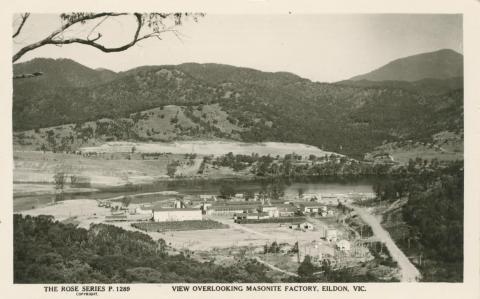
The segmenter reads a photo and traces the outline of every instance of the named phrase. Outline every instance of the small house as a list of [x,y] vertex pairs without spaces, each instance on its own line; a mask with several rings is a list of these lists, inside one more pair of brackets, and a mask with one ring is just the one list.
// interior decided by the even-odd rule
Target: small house
[[321,203],[325,205],[337,205],[339,203],[339,199],[338,196],[332,195],[324,195],[323,197],[322,195]]
[[320,194],[312,193],[305,193],[301,195],[300,198],[305,201],[319,201],[321,199],[321,195]]
[[244,194],[242,193],[236,193],[232,199],[232,200],[237,201],[244,201]]
[[324,237],[327,241],[331,242],[335,242],[337,239],[337,231],[336,229],[328,228],[324,230]]
[[279,217],[279,211],[277,207],[275,206],[261,206],[259,210],[262,212],[267,213],[269,216],[270,217],[274,218]]
[[341,240],[336,243],[337,249],[344,252],[349,251],[350,251],[351,247],[351,245],[349,241],[345,240]]
[[276,204],[275,206],[277,207],[278,211],[279,217],[290,217],[294,216],[297,211],[297,207],[294,206],[289,204]]
[[212,201],[217,201],[217,197],[215,195],[201,194],[203,195],[199,195],[200,199],[205,202]]
[[314,213],[318,213],[322,208],[323,206],[324,205],[316,202],[304,202],[299,204],[299,209],[302,213],[307,214]]
[[135,208],[135,214],[146,215],[151,215],[153,214],[152,207],[144,206],[139,206]]

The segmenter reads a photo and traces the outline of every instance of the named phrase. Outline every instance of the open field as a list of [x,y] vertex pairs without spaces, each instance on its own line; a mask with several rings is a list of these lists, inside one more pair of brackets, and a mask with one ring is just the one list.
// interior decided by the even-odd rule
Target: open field
[[122,152],[126,153],[131,152],[133,147],[135,147],[135,152],[144,153],[159,153],[188,154],[195,153],[199,155],[213,155],[217,156],[226,154],[232,152],[234,155],[239,154],[248,155],[255,153],[260,155],[283,156],[294,152],[299,155],[306,156],[313,154],[317,156],[321,156],[332,153],[324,151],[314,146],[296,143],[268,142],[258,143],[230,142],[226,141],[179,141],[170,143],[145,143],[123,142],[109,142],[100,146],[92,147],[87,147],[81,148],[81,152],[114,153]]
[[151,182],[155,179],[167,178],[166,171],[166,166],[169,158],[165,157],[158,160],[151,160],[147,161],[141,160],[118,160],[96,159],[86,158],[79,155],[54,153],[48,152],[44,153],[40,151],[30,151],[26,152],[14,152],[14,182],[29,183],[53,183],[55,173],[62,172],[87,177],[92,186],[98,185],[103,186],[114,186],[123,185],[129,183],[146,183]]
[[[172,143],[143,143],[121,142],[109,142],[99,146],[82,148],[83,153],[97,153],[91,157],[85,157],[81,155],[35,151],[14,151],[14,183],[29,184],[22,187],[16,187],[14,191],[27,192],[52,192],[52,187],[39,188],[33,184],[54,184],[54,174],[62,172],[84,178],[92,188],[106,186],[120,186],[130,184],[147,184],[157,180],[168,180],[167,165],[173,161],[180,162],[174,175],[182,177],[204,177],[208,174],[208,178],[245,177],[251,176],[250,171],[236,172],[229,168],[221,167],[217,169],[210,169],[203,175],[197,174],[202,162],[202,156],[209,155],[221,155],[229,153],[249,155],[253,153],[261,155],[282,156],[294,152],[299,155],[307,156],[311,154],[321,156],[331,153],[323,151],[316,147],[302,144],[270,142],[264,143],[251,143],[216,141],[181,141]],[[144,160],[140,156],[144,153],[164,153],[152,159]],[[185,154],[198,154],[197,158],[190,160],[185,158]],[[129,158],[133,150],[140,157]],[[128,155],[120,159],[114,155],[119,153]]]
[[228,228],[228,226],[212,220],[186,220],[184,221],[158,222],[148,222],[132,223],[132,226],[141,230],[148,232],[179,231],[204,230],[217,229]]
[[[221,218],[211,218],[229,226],[230,228],[195,231],[181,231],[160,233],[156,232],[147,232],[154,239],[162,238],[169,244],[176,248],[187,248],[191,250],[210,250],[216,248],[225,248],[241,246],[260,247],[267,243],[271,243],[275,241],[279,243],[289,243],[293,245],[296,241],[302,244],[306,244],[315,241],[320,242],[320,231],[302,231],[289,229],[288,226],[281,226],[278,224],[261,224],[241,225],[233,223],[233,219]],[[130,225],[124,223],[115,223],[125,228]]]
[[102,207],[98,207],[96,200],[85,199],[81,200],[69,200],[60,202],[42,207],[20,212],[24,215],[36,216],[41,215],[50,215],[60,222],[69,219],[74,219],[79,224],[79,227],[89,228],[90,223],[98,223],[103,222],[106,215],[110,215],[110,210]]

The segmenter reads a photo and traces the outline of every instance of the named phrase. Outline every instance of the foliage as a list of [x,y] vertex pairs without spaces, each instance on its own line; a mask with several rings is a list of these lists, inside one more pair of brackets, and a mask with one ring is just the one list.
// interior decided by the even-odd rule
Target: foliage
[[176,174],[177,169],[180,164],[178,161],[174,160],[167,164],[167,175],[172,178],[175,177],[175,172]]
[[123,196],[121,201],[123,206],[126,207],[128,207],[132,201],[132,197],[130,196]]
[[64,199],[64,188],[66,181],[67,175],[62,171],[55,173],[54,177],[55,187],[55,200],[56,202],[61,201]]
[[[196,22],[199,18],[205,15],[201,13],[119,13],[105,12],[99,13],[77,12],[71,13],[63,13],[59,15],[60,26],[45,34],[46,37],[36,42],[24,46],[16,51],[11,61],[15,62],[28,52],[35,50],[46,45],[55,45],[59,46],[69,44],[78,44],[90,46],[106,53],[125,51],[139,42],[146,39],[153,38],[160,39],[161,34],[169,31],[175,33],[174,27],[181,25],[183,20],[190,17]],[[133,25],[135,33],[132,39],[120,46],[111,47],[101,42],[104,34],[108,35],[112,33],[106,32],[100,27],[105,20],[128,15],[132,16],[136,21],[136,25]],[[25,23],[28,21],[30,13],[22,14],[22,21],[12,38],[15,38],[21,33]],[[91,24],[94,27],[89,29],[87,23]],[[76,26],[80,27],[75,30],[71,29]],[[88,36],[84,33],[88,31]],[[70,33],[68,35],[64,34],[66,32]]]
[[311,257],[308,255],[306,255],[303,260],[298,269],[298,274],[302,277],[312,277],[315,271],[315,267],[312,263],[311,261]]
[[[395,200],[401,195],[408,198],[407,203],[403,206],[401,215],[408,226],[408,230],[404,238],[408,239],[408,244],[412,244],[417,254],[428,262],[424,265],[419,265],[420,270],[427,275],[429,280],[447,279],[447,281],[462,281],[463,265],[464,191],[463,162],[454,162],[444,165],[433,163],[426,164],[417,160],[417,163],[413,162],[402,171],[391,177],[380,185],[376,185],[376,191],[382,200]],[[446,268],[456,272],[450,272],[449,275],[444,275]],[[400,246],[405,246],[405,242],[399,242]]]
[[[243,141],[265,141],[298,142],[317,146],[322,149],[341,153],[356,158],[363,158],[364,154],[387,142],[412,140],[419,141],[430,141],[433,134],[443,131],[461,132],[463,128],[463,89],[452,90],[440,95],[429,95],[388,87],[366,88],[313,82],[290,74],[280,73],[271,74],[253,70],[213,64],[204,65],[186,64],[175,66],[145,66],[120,74],[110,74],[103,80],[98,72],[63,61],[64,66],[61,71],[52,67],[52,62],[43,61],[42,68],[51,68],[52,72],[30,80],[28,84],[15,79],[13,101],[13,126],[16,131],[69,123],[79,123],[103,118],[118,119],[145,110],[166,105],[178,105],[191,106],[218,103],[227,116],[230,123],[241,128],[240,137]],[[214,136],[224,138],[224,134],[202,120],[201,126],[209,126]],[[14,65],[14,72],[29,71],[29,64]],[[258,175],[263,175],[269,160],[259,162]],[[290,175],[289,167],[293,161],[285,160],[286,175]],[[169,71],[172,77],[159,75],[161,71]],[[235,163],[235,169],[243,169],[243,165]],[[71,68],[76,71],[61,76]],[[335,167],[331,165],[328,171],[335,172]],[[225,99],[227,93],[236,96]],[[193,119],[192,112],[187,117]],[[76,80],[69,80],[76,76]]]
[[235,191],[234,187],[230,184],[229,183],[225,183],[220,186],[220,190],[219,191],[222,198],[228,199],[234,196],[236,192]]
[[166,242],[161,239],[155,241],[147,235],[139,232],[127,231],[114,226],[102,224],[92,224],[89,229],[78,228],[71,224],[63,224],[53,220],[52,216],[43,216],[33,217],[14,214],[14,283],[133,283],[137,282],[150,283],[203,283],[242,282],[246,283],[259,282],[272,282],[265,274],[267,269],[254,261],[242,261],[227,267],[220,266],[210,262],[202,263],[192,259],[182,253],[175,255],[168,255]]
[[265,254],[269,253],[273,253],[275,254],[280,252],[280,247],[276,241],[274,241],[269,247],[267,243],[264,247],[264,252]]

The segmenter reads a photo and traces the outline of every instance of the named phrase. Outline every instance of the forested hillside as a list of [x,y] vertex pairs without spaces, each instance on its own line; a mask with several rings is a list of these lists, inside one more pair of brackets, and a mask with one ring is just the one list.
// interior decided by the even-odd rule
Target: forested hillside
[[14,218],[14,283],[21,283],[174,283],[192,283],[196,282],[207,283],[235,282],[239,283],[272,282],[266,275],[266,267],[253,261],[240,261],[233,266],[223,267],[210,262],[199,262],[182,253],[175,255],[169,254],[164,239],[155,241],[147,235],[139,232],[126,231],[122,229],[111,225],[99,224],[92,225],[89,229],[78,228],[74,225],[61,223],[53,220],[52,216],[29,217],[16,214]]
[[463,162],[452,162],[441,166],[436,160],[429,163],[418,159],[409,162],[408,166],[398,168],[389,175],[384,176],[385,180],[377,183],[374,187],[380,202],[405,202],[398,209],[391,209],[384,214],[384,223],[399,246],[412,258],[421,271],[424,281],[441,281],[458,282],[463,280],[463,273],[464,199]]
[[[427,142],[432,140],[432,135],[444,131],[452,132],[461,135],[463,128],[463,89],[456,84],[442,92],[433,92],[438,84],[437,80],[425,81],[413,88],[380,85],[370,86],[352,86],[347,83],[341,84],[316,83],[289,73],[271,73],[225,65],[192,63],[175,66],[147,66],[120,73],[89,69],[69,60],[34,60],[30,62],[14,65],[14,73],[44,71],[45,75],[25,80],[14,80],[13,127],[15,132],[71,124],[78,128],[85,127],[85,122],[95,122],[105,118],[114,123],[132,123],[142,117],[147,110],[160,109],[167,105],[181,106],[181,113],[191,128],[200,127],[205,129],[185,129],[168,132],[168,138],[162,135],[151,119],[142,130],[149,131],[150,135],[133,130],[136,134],[129,134],[127,124],[122,134],[103,136],[111,140],[166,140],[192,138],[212,138],[239,139],[245,141],[270,141],[299,142],[317,146],[325,150],[338,152],[359,158],[383,143],[410,140]],[[46,78],[59,69],[65,70],[53,86]],[[95,127],[91,138],[98,138]],[[203,107],[212,112],[209,117]]]

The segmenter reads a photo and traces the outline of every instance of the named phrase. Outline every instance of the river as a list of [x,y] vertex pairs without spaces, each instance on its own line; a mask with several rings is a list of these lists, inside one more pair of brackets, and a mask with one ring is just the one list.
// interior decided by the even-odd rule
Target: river
[[[373,192],[373,182],[376,180],[371,178],[363,179],[349,179],[304,178],[292,180],[249,180],[236,179],[210,180],[186,180],[160,181],[150,184],[103,188],[97,188],[97,190],[92,192],[79,192],[65,193],[64,200],[85,199],[102,199],[114,197],[122,195],[133,195],[141,193],[152,193],[164,191],[176,191],[178,196],[193,196],[204,194],[219,195],[220,189],[222,185],[230,185],[236,193],[253,192],[259,192],[275,184],[284,192],[285,198],[294,198],[300,193],[330,194],[351,193],[369,193]],[[14,194],[14,211],[19,211],[34,208],[52,202],[54,198],[54,194],[31,194],[24,196]],[[173,196],[170,194],[155,194],[150,197],[142,197],[138,199],[134,199],[134,203],[142,201],[149,202],[157,200],[162,200]]]

